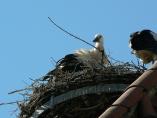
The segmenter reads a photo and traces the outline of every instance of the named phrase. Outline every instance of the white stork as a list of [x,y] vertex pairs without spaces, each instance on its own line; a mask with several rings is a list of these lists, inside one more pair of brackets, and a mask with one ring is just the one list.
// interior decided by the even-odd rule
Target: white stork
[[58,61],[58,64],[55,69],[46,74],[46,76],[42,79],[45,80],[51,75],[53,75],[54,72],[58,69],[64,71],[72,72],[76,72],[82,70],[87,66],[94,67],[101,67],[108,64],[109,62],[105,52],[104,51],[103,41],[104,39],[102,35],[100,34],[96,34],[93,41],[95,44],[95,46],[91,49],[90,50],[82,49],[76,51],[72,54],[69,54],[67,55],[62,59]]
[[103,40],[104,40],[103,36],[100,34],[96,34],[93,41],[95,44],[95,48],[93,48],[89,50],[82,49],[75,51],[74,55],[76,55],[78,59],[79,59],[85,62],[86,61],[90,63],[100,64],[98,65],[103,64],[101,65],[108,64],[109,62],[107,56],[104,50]]
[[129,44],[130,48],[132,48],[132,53],[136,55],[137,57],[141,59],[142,62],[146,64],[152,62],[156,61],[157,59],[157,34],[154,32],[150,30],[141,30],[143,31],[138,31],[133,33],[133,34],[130,35],[130,39]]
[[[106,66],[109,62],[105,52],[104,53],[104,48],[103,41],[104,39],[102,35],[100,34],[96,34],[93,41],[95,44],[95,46],[91,49],[90,50],[82,49],[76,51],[72,54],[66,55],[62,61],[61,61],[59,65],[63,70],[74,69],[74,67],[75,65],[75,69],[78,70],[85,64],[88,65],[94,66],[98,66],[106,64]],[[76,64],[79,67],[76,69]]]

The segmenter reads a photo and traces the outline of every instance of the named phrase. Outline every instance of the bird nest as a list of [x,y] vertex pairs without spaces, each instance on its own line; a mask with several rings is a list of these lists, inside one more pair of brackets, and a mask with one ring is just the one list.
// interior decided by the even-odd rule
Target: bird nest
[[[94,67],[90,67],[86,66],[82,67],[83,69],[78,71],[76,70],[70,72],[59,69],[57,67],[51,71],[39,80],[35,80],[29,88],[28,86],[28,91],[32,93],[25,96],[25,100],[19,103],[20,111],[19,118],[76,118],[95,118],[99,116],[106,108],[110,106],[112,102],[116,100],[123,92],[128,85],[132,83],[135,79],[143,73],[144,69],[141,65],[136,66],[136,65],[132,63],[123,63],[117,62],[106,66]],[[44,81],[43,78],[47,78]]]

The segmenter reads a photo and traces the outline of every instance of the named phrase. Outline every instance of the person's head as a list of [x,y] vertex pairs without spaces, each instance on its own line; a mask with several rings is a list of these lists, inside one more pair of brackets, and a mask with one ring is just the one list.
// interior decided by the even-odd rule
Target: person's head
[[130,36],[129,45],[132,50],[133,55],[134,54],[143,61],[143,63],[147,64],[148,63],[152,61],[154,61],[154,60],[157,55],[157,34],[150,30],[141,30],[143,31],[138,31],[131,34]]

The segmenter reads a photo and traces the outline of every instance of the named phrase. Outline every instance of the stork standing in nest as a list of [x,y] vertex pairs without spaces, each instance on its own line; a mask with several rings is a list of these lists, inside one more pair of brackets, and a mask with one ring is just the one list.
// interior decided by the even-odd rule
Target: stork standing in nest
[[[103,41],[104,39],[102,35],[100,34],[96,34],[93,41],[95,44],[94,48],[90,49],[91,50],[81,49],[76,51],[72,54],[66,55],[63,60],[63,61],[60,62],[60,66],[63,70],[67,70],[72,69],[73,71],[74,67],[77,71],[82,70],[82,66],[86,65],[93,66],[98,66],[106,64],[106,66],[109,62],[105,52],[104,53],[104,48]],[[69,65],[70,64],[71,66],[70,67],[72,67],[73,68],[69,68]],[[77,69],[76,67],[77,64]]]
[[98,65],[102,65],[106,64],[105,65],[109,63],[107,56],[104,50],[104,47],[103,42],[104,44],[104,39],[102,35],[100,34],[96,34],[94,39],[93,41],[95,44],[95,48],[88,50],[82,49],[78,50],[73,54],[76,55],[78,59],[83,61],[85,62],[86,60],[88,64],[88,62],[90,63],[94,63]]
[[100,34],[96,34],[93,41],[95,44],[92,49],[88,50],[84,49],[76,50],[73,54],[69,54],[64,57],[63,59],[59,60],[57,65],[55,69],[46,74],[46,76],[42,79],[45,80],[51,76],[52,76],[55,71],[57,70],[61,70],[65,72],[67,71],[68,72],[75,72],[83,70],[85,67],[89,66],[94,68],[97,67],[101,67],[105,65],[108,65],[109,63],[109,61],[106,54],[104,50],[104,46],[103,43],[104,39],[102,35]]

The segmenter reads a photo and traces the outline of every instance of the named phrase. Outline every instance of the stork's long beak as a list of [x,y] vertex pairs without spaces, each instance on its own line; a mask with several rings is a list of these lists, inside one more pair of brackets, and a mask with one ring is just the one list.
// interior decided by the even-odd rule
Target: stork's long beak
[[94,42],[98,42],[99,40],[99,38],[97,37],[92,41]]

